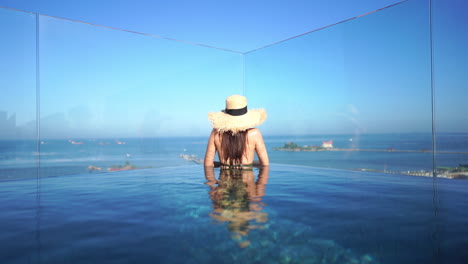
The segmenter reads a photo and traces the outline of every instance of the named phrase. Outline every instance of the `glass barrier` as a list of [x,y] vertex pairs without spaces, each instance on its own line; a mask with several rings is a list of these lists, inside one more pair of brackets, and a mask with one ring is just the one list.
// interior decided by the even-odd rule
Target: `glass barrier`
[[[29,178],[38,179],[37,166],[36,115],[36,15],[4,9],[0,9],[0,92],[0,183],[0,223],[10,223],[2,226],[1,237],[9,239],[3,241],[0,251],[0,262],[7,263],[12,255],[18,254],[22,257],[15,258],[20,262],[36,263],[37,258],[37,240],[39,233],[36,228],[38,224],[40,197],[38,193],[40,186],[38,180],[27,181],[22,179]],[[11,242],[12,240],[21,242],[20,249]],[[13,214],[16,221],[9,222]]]
[[433,167],[432,159],[431,74],[430,70],[429,13],[427,1],[417,0],[407,2],[274,45],[246,53],[246,94],[249,99],[268,111],[269,118],[262,127],[270,154],[271,162],[366,171],[373,171],[424,176],[431,176]]
[[466,76],[468,69],[468,52],[466,48],[468,41],[468,33],[463,26],[467,21],[465,14],[467,7],[466,2],[454,0],[444,1],[433,1],[433,53],[434,67],[435,123],[436,135],[435,139],[437,152],[436,163],[438,177],[459,178],[468,178],[468,106],[465,101],[468,96],[468,80]]
[[0,181],[24,178],[36,177],[36,19],[35,15],[0,8],[0,34],[2,38],[0,45],[0,70],[1,74],[0,83],[1,94],[0,99]]
[[[464,253],[460,255],[461,249],[466,242],[466,235],[457,230],[466,223],[465,208],[465,203],[461,202],[466,195],[468,174],[468,106],[466,102],[468,95],[468,80],[466,76],[468,69],[468,52],[466,48],[468,39],[466,11],[468,7],[466,1],[456,0],[433,0],[432,14],[433,18],[433,74],[435,114],[435,134],[436,152],[435,161],[437,178],[435,182],[434,203],[436,210],[436,231],[433,239],[439,242],[437,246],[439,260],[445,260],[457,256],[452,262],[466,262],[468,254]],[[461,180],[447,180],[446,178],[455,179]]]
[[243,64],[242,54],[195,45],[74,22],[47,17],[40,18],[41,63],[41,139],[45,142],[40,162],[45,176],[98,172],[190,164],[203,157],[207,139],[212,129],[206,115],[211,111],[218,111],[223,108],[225,96],[235,93],[243,93]]

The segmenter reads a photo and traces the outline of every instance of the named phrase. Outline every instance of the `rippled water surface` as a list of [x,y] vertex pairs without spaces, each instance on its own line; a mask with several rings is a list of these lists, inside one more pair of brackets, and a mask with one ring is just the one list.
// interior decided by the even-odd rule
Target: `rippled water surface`
[[0,263],[468,263],[468,228],[467,221],[468,181],[393,175],[273,164],[269,170],[248,172],[234,175],[217,170],[205,172],[201,166],[188,166],[78,175],[2,182],[0,192],[0,243]]

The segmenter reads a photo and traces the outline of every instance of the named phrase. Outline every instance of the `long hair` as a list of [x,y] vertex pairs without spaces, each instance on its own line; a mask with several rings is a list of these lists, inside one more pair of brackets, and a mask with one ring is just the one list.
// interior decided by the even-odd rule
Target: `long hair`
[[241,131],[234,134],[230,131],[223,132],[221,135],[221,147],[223,151],[223,158],[226,162],[229,161],[229,166],[238,166],[242,165],[242,158],[244,154],[245,146],[247,142],[247,130],[245,131]]

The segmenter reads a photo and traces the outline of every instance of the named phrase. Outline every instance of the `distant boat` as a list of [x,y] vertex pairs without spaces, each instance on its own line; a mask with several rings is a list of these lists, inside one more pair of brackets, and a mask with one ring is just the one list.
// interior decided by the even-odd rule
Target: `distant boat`
[[123,142],[116,139],[116,141],[115,139],[116,144],[121,145],[126,144],[126,142]]
[[186,160],[191,161],[192,161],[198,164],[202,164],[203,162],[203,160],[196,157],[198,156],[194,155],[189,155],[185,154],[181,154],[178,156]]
[[74,145],[80,145],[85,143],[82,142],[78,142],[71,140],[69,140],[69,144],[70,143]]
[[96,166],[91,165],[89,166],[88,167],[89,172],[97,171],[101,171],[101,167],[98,167]]
[[354,140],[351,138],[349,138],[349,141],[352,142]]

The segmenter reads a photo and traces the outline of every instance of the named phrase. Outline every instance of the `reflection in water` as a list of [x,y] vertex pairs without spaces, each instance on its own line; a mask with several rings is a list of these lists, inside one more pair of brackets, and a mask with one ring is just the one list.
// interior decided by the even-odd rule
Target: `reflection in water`
[[220,170],[219,181],[215,179],[213,167],[205,167],[205,175],[207,183],[210,187],[209,195],[213,203],[213,211],[209,214],[212,218],[220,222],[228,222],[228,230],[232,233],[231,237],[238,242],[240,247],[246,247],[250,245],[250,241],[248,239],[249,231],[253,229],[260,229],[264,228],[268,219],[268,214],[262,211],[265,205],[261,200],[265,193],[265,186],[268,180],[268,167],[261,168],[256,182],[253,170]]

